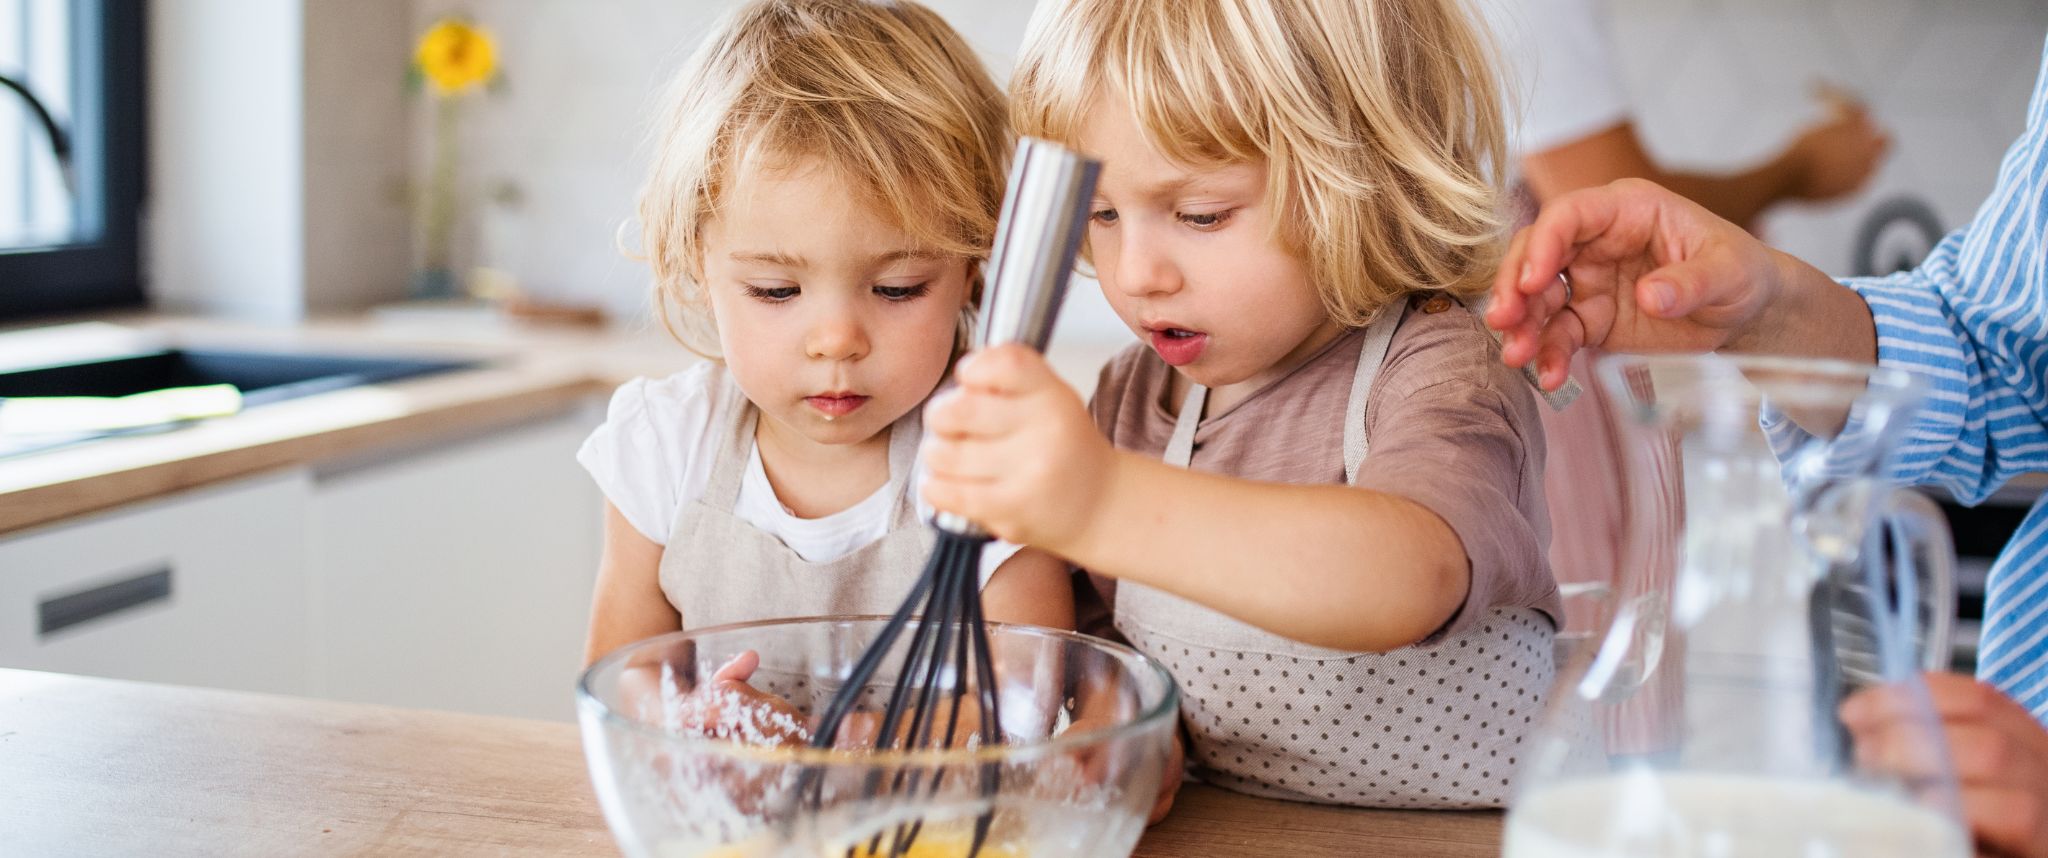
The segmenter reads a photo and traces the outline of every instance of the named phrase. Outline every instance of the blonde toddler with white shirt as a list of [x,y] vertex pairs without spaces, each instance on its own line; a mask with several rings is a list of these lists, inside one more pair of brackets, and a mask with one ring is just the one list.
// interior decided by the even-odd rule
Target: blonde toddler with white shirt
[[[633,640],[679,629],[793,616],[888,613],[910,590],[934,541],[912,492],[922,407],[964,346],[1001,200],[1009,143],[1003,98],[964,41],[934,13],[914,3],[853,0],[756,0],[728,17],[678,75],[659,126],[661,140],[640,203],[642,236],[665,317],[685,344],[713,359],[666,378],[629,381],[614,396],[606,420],[577,455],[607,495],[606,536],[586,652],[587,662]],[[1072,627],[1071,591],[1064,562],[1033,552],[992,546],[982,594],[991,620]]]

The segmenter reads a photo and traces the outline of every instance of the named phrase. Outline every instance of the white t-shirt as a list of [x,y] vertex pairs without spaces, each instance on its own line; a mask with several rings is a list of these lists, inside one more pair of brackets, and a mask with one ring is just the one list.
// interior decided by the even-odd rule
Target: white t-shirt
[[[610,502],[636,530],[654,543],[666,545],[681,506],[696,501],[705,492],[722,439],[738,415],[719,413],[712,385],[715,365],[706,362],[662,379],[639,378],[620,386],[610,401],[606,420],[584,443],[576,455]],[[806,562],[828,562],[842,557],[886,535],[893,516],[898,485],[894,480],[854,506],[822,518],[808,519],[793,515],[775,496],[756,446],[752,444],[734,512],[742,520],[781,541]],[[1017,546],[997,541],[984,550],[982,575],[984,582],[998,565],[1019,550]],[[915,417],[900,428],[921,432],[921,420]],[[919,501],[920,518],[928,519],[932,511]]]
[[1477,0],[1501,48],[1503,73],[1509,98],[1510,149],[1517,153],[1541,152],[1607,130],[1628,119],[1630,112],[1611,44],[1605,4],[1599,0]]

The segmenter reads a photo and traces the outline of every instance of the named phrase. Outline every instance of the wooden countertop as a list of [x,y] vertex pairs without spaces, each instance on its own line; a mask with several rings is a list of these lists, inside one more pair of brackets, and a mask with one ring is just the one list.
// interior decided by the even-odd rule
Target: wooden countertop
[[[384,707],[0,669],[0,834],[10,853],[37,855],[533,854],[617,855],[588,784],[577,730],[573,725]],[[1338,809],[1250,798],[1189,785],[1170,819],[1149,831],[1136,854],[1145,858],[1242,858],[1383,855],[1407,858],[1474,858],[1499,855],[1499,814]]]

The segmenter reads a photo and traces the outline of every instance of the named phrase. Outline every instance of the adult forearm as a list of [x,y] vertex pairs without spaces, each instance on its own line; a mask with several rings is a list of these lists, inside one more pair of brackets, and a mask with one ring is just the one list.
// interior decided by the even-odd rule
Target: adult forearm
[[1461,542],[1445,522],[1418,504],[1390,494],[1342,486],[1308,486],[1249,482],[1186,470],[1122,452],[1096,520],[1121,523],[1115,531],[1093,526],[1061,553],[1092,571],[1149,586],[1213,608],[1262,629],[1310,644],[1348,650],[1384,651],[1411,644],[1443,626],[1462,604],[1469,586],[1469,570]]

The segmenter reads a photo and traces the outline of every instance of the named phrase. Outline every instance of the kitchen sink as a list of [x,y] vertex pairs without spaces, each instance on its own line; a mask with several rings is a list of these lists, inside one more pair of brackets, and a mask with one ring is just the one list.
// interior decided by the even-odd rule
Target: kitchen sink
[[[95,396],[122,396],[167,388],[230,383],[242,392],[244,408],[368,384],[375,384],[480,366],[479,361],[435,358],[369,356],[195,348],[176,348],[68,364],[0,373],[0,397]],[[167,429],[174,426],[50,437],[36,436],[0,438],[0,458],[103,436]]]
[[0,398],[40,396],[122,396],[173,387],[230,383],[241,391],[247,407],[334,390],[474,367],[475,361],[306,354],[180,348],[73,364],[0,373]]

